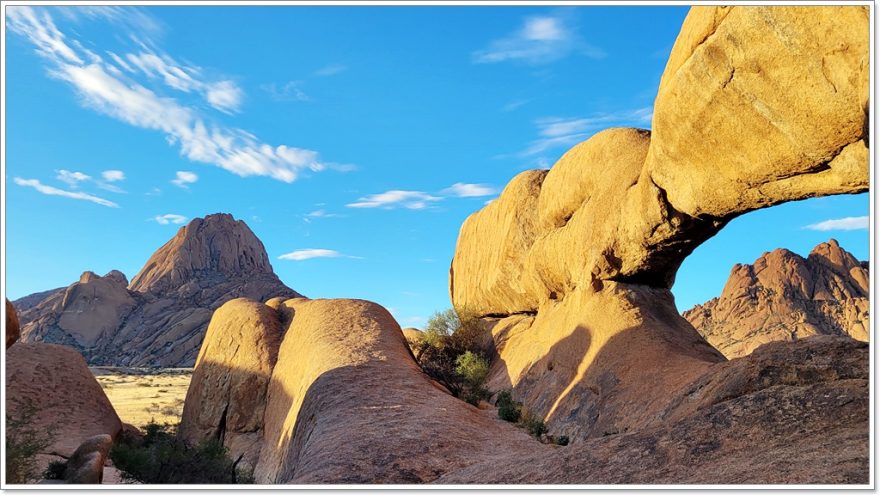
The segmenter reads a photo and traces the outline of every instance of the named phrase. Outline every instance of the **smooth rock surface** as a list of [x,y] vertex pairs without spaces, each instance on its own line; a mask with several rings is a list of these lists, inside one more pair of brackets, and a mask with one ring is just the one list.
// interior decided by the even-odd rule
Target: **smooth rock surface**
[[105,434],[101,434],[87,439],[80,445],[68,460],[64,476],[66,482],[72,484],[101,484],[103,480],[104,466],[113,443],[112,436]]
[[244,299],[235,299],[223,305],[214,313],[199,354],[187,394],[181,422],[180,434],[193,445],[211,438],[219,440],[229,448],[230,457],[235,460],[242,456],[242,466],[254,467],[259,456],[267,389],[272,370],[276,363],[282,334],[278,313],[268,305]]
[[52,434],[53,441],[44,454],[52,454],[70,457],[85,439],[104,433],[114,439],[123,427],[120,419],[81,355],[73,349],[60,345],[37,343],[18,343],[6,350],[6,400],[7,414],[14,418],[26,417],[29,424]]

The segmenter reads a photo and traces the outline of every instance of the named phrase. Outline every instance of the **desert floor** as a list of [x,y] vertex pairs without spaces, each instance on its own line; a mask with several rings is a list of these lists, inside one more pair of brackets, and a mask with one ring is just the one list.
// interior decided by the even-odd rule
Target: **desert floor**
[[91,369],[123,422],[142,427],[152,420],[160,424],[164,423],[177,424],[180,419],[187,390],[193,370],[189,368],[171,368],[161,369],[105,367],[92,367]]

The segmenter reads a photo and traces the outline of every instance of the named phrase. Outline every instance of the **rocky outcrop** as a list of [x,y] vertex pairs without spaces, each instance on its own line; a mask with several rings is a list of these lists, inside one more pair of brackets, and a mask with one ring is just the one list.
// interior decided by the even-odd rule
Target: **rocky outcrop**
[[[275,310],[254,301],[232,300],[216,312],[193,376],[193,386],[207,391],[205,384],[225,383],[226,377],[274,360],[254,358],[262,353],[241,352],[265,343],[265,351],[278,350],[266,385],[262,371],[251,373],[253,401],[247,404],[252,410],[262,412],[262,421],[252,421],[255,429],[233,426],[227,415],[225,441],[235,459],[249,450],[235,450],[241,436],[254,432],[259,440],[255,476],[258,483],[420,483],[434,480],[446,472],[482,459],[502,455],[509,449],[549,449],[510,424],[500,421],[492,412],[480,410],[454,398],[424,375],[415,363],[397,323],[383,307],[363,300],[308,300],[300,298],[286,300]],[[228,398],[224,389],[209,393],[188,393],[181,427],[185,432],[200,430],[199,421],[219,409],[240,407],[237,397]],[[242,349],[219,345],[222,331],[236,327]],[[279,327],[281,339],[272,338]]]
[[783,340],[794,340],[813,335],[843,335],[867,342],[870,328],[869,311],[869,270],[833,239],[815,247],[806,259],[783,248],[764,254],[751,265],[735,265],[720,297],[686,311],[682,314],[707,341],[729,358],[742,357],[764,343]]
[[864,484],[869,482],[869,377],[867,344],[840,337],[813,337],[798,341],[767,344],[745,358],[718,364],[671,398],[671,405],[661,413],[661,423],[629,433],[605,435],[563,448],[510,453],[510,458],[481,460],[468,467],[445,474],[435,483],[450,484],[472,483],[501,484],[537,483],[628,484]]
[[[765,345],[746,358],[713,364],[675,391],[669,391],[664,407],[657,408],[653,420],[628,432],[612,431],[563,447],[541,443],[509,423],[499,420],[495,409],[481,410],[453,397],[420,372],[406,346],[403,334],[389,313],[376,304],[358,300],[309,300],[298,298],[279,303],[276,308],[243,299],[228,302],[215,314],[194,374],[194,387],[207,392],[207,384],[224,384],[247,368],[251,374],[251,406],[263,416],[246,429],[221,419],[212,425],[227,424],[224,435],[210,431],[212,411],[240,409],[242,401],[220,386],[212,393],[188,393],[181,429],[186,432],[208,427],[202,437],[214,435],[224,441],[234,458],[253,459],[257,483],[535,483],[548,484],[571,483],[867,483],[869,451],[868,344],[841,337],[820,336]],[[266,363],[274,348],[278,354],[268,378],[254,363]],[[232,336],[242,347],[223,345],[223,331],[235,329]],[[257,441],[240,450],[244,436]]]
[[790,200],[868,190],[868,11],[862,7],[707,7],[693,7],[674,46],[655,100],[652,131],[610,128],[569,150],[549,171],[527,171],[515,177],[498,198],[468,218],[462,226],[450,272],[450,294],[455,308],[480,314],[491,324],[496,350],[491,377],[493,388],[512,387],[515,395],[548,420],[551,432],[582,439],[648,427],[667,404],[672,392],[723,360],[677,312],[670,290],[682,260],[737,215]]
[[299,294],[285,286],[273,272],[262,244],[244,222],[234,220],[231,215],[218,214],[196,219],[180,229],[174,237],[154,253],[130,284],[122,273],[114,270],[102,277],[86,271],[77,282],[61,291],[51,292],[41,301],[21,314],[23,340],[27,342],[48,342],[69,345],[79,350],[91,364],[122,366],[192,366],[198,354],[212,311],[230,299],[244,296],[260,300],[276,296],[295,297]]
[[6,408],[8,416],[25,422],[31,427],[51,434],[52,442],[44,454],[58,455],[70,458],[83,441],[91,437],[105,434],[114,439],[122,427],[122,423],[101,387],[78,352],[66,346],[37,343],[19,343],[6,350]]
[[86,439],[76,450],[68,460],[64,475],[65,482],[72,484],[99,484],[103,482],[104,464],[108,458],[109,452],[113,444],[113,440],[107,433]]
[[281,324],[276,310],[264,304],[243,299],[236,299],[226,303],[214,313],[199,354],[187,394],[180,431],[184,438],[194,444],[210,439],[217,439],[229,448],[231,456],[237,460],[241,455],[245,465],[254,466],[259,456],[267,389],[271,373],[276,363],[282,334]]
[[20,335],[20,328],[18,319],[16,309],[8,299],[5,299],[5,306],[6,313],[5,320],[6,321],[5,328],[5,348],[7,349],[19,339]]

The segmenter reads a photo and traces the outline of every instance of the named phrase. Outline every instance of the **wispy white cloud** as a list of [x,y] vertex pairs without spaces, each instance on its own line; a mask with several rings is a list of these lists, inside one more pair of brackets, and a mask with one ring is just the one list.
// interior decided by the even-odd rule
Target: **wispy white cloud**
[[389,209],[398,207],[402,207],[410,209],[424,209],[432,203],[444,199],[438,196],[435,196],[419,191],[395,190],[391,190],[386,192],[367,196],[360,198],[356,202],[345,205],[352,208],[382,208]]
[[571,118],[545,117],[534,121],[538,131],[538,138],[532,141],[527,148],[517,155],[521,157],[533,156],[558,147],[570,146],[586,139],[598,131],[611,127],[624,126],[649,126],[653,115],[653,110],[650,106],[636,109],[610,113],[601,113],[586,117]]
[[[8,6],[7,11],[7,24],[11,31],[28,39],[49,64],[50,75],[70,84],[80,96],[84,105],[133,126],[162,132],[169,143],[179,145],[182,156],[192,161],[216,165],[240,176],[265,176],[290,183],[305,171],[321,171],[328,167],[320,161],[316,151],[283,145],[273,146],[263,143],[254,135],[243,130],[214,124],[205,120],[195,108],[181,104],[174,98],[160,95],[133,79],[135,73],[125,75],[117,66],[85,48],[76,39],[70,42],[56,26],[47,10],[39,10],[26,6]],[[186,86],[186,79],[171,69],[169,73],[177,78],[165,79],[165,75],[154,68],[155,77],[161,77],[164,82],[172,81]],[[231,100],[222,95],[227,88],[220,87],[213,103],[229,104]]]
[[67,184],[73,188],[77,188],[81,182],[87,181],[91,179],[91,177],[81,172],[75,171],[73,172],[63,169],[57,171],[56,179],[63,182]]
[[195,183],[198,179],[198,175],[192,172],[186,171],[176,171],[176,178],[170,181],[173,184],[177,186],[182,188],[187,189],[189,184]]
[[320,68],[313,73],[317,76],[323,77],[335,75],[345,71],[349,68],[345,65],[336,63],[337,64],[331,64]]
[[522,27],[514,33],[493,41],[485,48],[472,53],[473,63],[495,63],[509,61],[520,62],[532,65],[548,64],[576,53],[591,58],[599,59],[607,56],[602,50],[585,42],[570,23],[568,18],[560,15],[526,17]]
[[316,249],[310,248],[308,249],[302,249],[293,251],[279,256],[278,259],[284,260],[301,261],[316,258],[335,258],[342,257],[356,259],[362,259],[359,257],[345,255],[337,251],[328,249]]
[[53,10],[74,21],[93,20],[110,22],[129,31],[143,35],[157,36],[162,34],[165,28],[163,24],[154,17],[148,14],[142,9],[132,6],[64,6]]
[[107,182],[116,182],[120,181],[125,180],[125,175],[123,171],[119,170],[106,170],[101,173],[103,179]]
[[456,183],[442,191],[443,194],[459,197],[476,197],[489,196],[497,193],[496,189],[487,185],[482,184]]
[[276,101],[287,102],[297,101],[306,102],[311,100],[309,96],[301,89],[302,81],[290,81],[280,86],[275,83],[262,84],[260,88],[269,94],[272,99]]
[[515,110],[525,105],[531,101],[527,99],[517,99],[509,102],[502,107],[502,110],[506,112],[510,112]]
[[148,78],[161,80],[164,84],[173,89],[187,93],[195,91],[202,94],[207,102],[216,109],[229,114],[240,111],[244,96],[243,90],[230,80],[219,80],[215,81],[203,80],[200,76],[202,69],[198,67],[188,66],[180,63],[167,54],[161,54],[150,51],[143,51],[139,53],[131,53],[126,55],[128,63],[123,68],[135,67]]
[[88,201],[104,206],[115,208],[119,208],[119,205],[111,201],[84,192],[64,190],[42,184],[39,180],[33,179],[23,179],[15,176],[14,181],[19,186],[30,187],[43,194],[48,195],[59,196],[74,199]]
[[187,217],[182,215],[176,214],[166,214],[153,217],[153,220],[162,225],[175,224],[179,225],[184,223],[187,221]]
[[820,231],[851,230],[860,230],[869,229],[869,216],[862,216],[858,217],[848,217],[837,219],[831,219],[802,227],[805,229]]
[[305,215],[306,218],[328,218],[341,217],[342,215],[334,213],[330,213],[323,209],[319,209],[311,212]]

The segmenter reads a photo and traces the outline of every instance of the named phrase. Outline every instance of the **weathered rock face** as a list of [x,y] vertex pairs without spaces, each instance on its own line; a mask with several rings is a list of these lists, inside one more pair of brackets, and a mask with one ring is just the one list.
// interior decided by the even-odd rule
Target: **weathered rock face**
[[847,335],[858,340],[867,341],[870,329],[868,268],[833,240],[820,244],[805,258],[782,248],[763,255],[752,265],[735,265],[721,296],[684,312],[683,316],[694,326],[707,341],[729,358],[741,357],[750,353],[761,344],[782,340],[794,340],[813,335]]
[[49,291],[47,297],[21,314],[23,340],[27,342],[48,342],[65,344],[77,348],[91,364],[130,366],[193,366],[213,310],[230,299],[242,297],[264,300],[274,296],[295,297],[299,294],[285,286],[273,272],[262,244],[244,223],[225,213],[192,220],[151,257],[129,285],[124,275],[115,270],[102,277],[86,271],[80,281],[61,291]]
[[[479,460],[501,455],[509,449],[548,449],[521,430],[449,395],[419,370],[393,317],[382,307],[363,300],[310,300],[299,298],[286,300],[275,310],[259,303],[241,300],[230,301],[216,313],[194,374],[192,386],[207,390],[205,383],[222,383],[229,374],[273,363],[267,386],[255,380],[264,376],[262,371],[252,373],[254,387],[261,389],[247,406],[262,413],[261,421],[253,421],[260,439],[255,474],[257,483],[415,483],[431,481],[446,472]],[[187,396],[181,428],[187,432],[198,429],[199,420],[227,404],[231,412],[236,405],[221,392],[213,394],[191,392]],[[237,327],[242,348],[218,345],[220,331]],[[234,432],[228,417],[224,442],[233,449],[245,429]],[[265,343],[266,357],[277,348],[277,362],[244,351]],[[284,338],[277,342],[273,337],[280,326]]]
[[671,402],[653,426],[628,433],[608,435],[550,451],[510,452],[510,458],[481,460],[466,468],[449,472],[434,482],[443,484],[484,483],[679,484],[834,484],[869,483],[869,373],[867,344],[842,337],[817,336],[794,342],[769,343],[744,358],[714,365],[708,372],[671,397]]
[[214,313],[199,354],[187,394],[180,432],[191,443],[195,444],[211,438],[217,439],[227,446],[233,459],[243,455],[244,465],[255,466],[259,456],[267,389],[272,370],[276,363],[282,333],[277,311],[265,304],[244,299],[235,299],[226,303]]
[[494,387],[512,386],[515,394],[549,421],[551,432],[585,438],[640,427],[651,422],[673,390],[723,359],[677,313],[670,290],[682,260],[733,218],[748,211],[800,198],[868,191],[868,11],[861,7],[693,7],[673,48],[654,106],[653,130],[609,129],[570,149],[550,171],[529,171],[516,176],[498,198],[463,223],[450,272],[450,292],[454,307],[476,312],[492,323],[497,352],[490,380]]
[[5,348],[7,349],[19,339],[20,335],[20,328],[18,319],[16,309],[8,299],[5,300],[6,311],[6,315],[5,319],[6,323],[5,328]]
[[22,418],[34,427],[53,433],[53,442],[44,454],[50,454],[70,457],[85,439],[98,435],[106,434],[113,438],[121,431],[122,424],[112,405],[80,354],[71,348],[59,345],[38,343],[19,343],[6,350],[6,400],[7,414],[13,418]]

